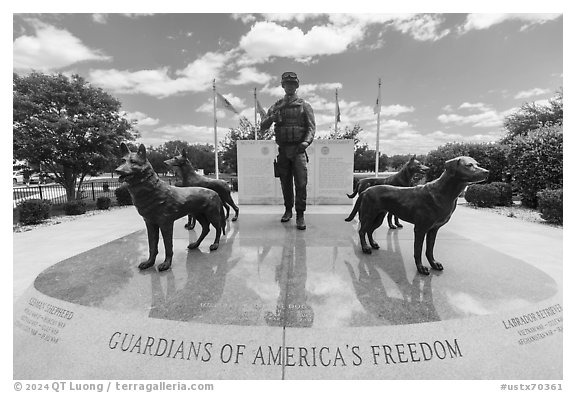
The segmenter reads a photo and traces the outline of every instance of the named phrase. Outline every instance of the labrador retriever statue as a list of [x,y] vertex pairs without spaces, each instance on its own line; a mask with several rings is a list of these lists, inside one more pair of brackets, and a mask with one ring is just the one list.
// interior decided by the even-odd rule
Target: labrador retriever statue
[[471,157],[462,156],[446,161],[445,170],[439,178],[426,184],[413,187],[399,187],[387,185],[378,185],[370,187],[360,194],[356,203],[359,203],[359,215],[360,225],[359,229],[360,243],[364,253],[371,253],[371,249],[366,243],[365,236],[367,235],[371,248],[378,249],[379,245],[373,240],[373,233],[382,223],[387,213],[393,214],[403,220],[414,224],[414,257],[418,272],[425,275],[429,274],[429,269],[423,265],[421,257],[424,239],[426,237],[426,257],[433,270],[443,270],[442,264],[435,260],[433,252],[437,233],[440,227],[448,222],[457,205],[457,198],[467,185],[483,181],[487,179],[489,171],[478,166],[477,162]]

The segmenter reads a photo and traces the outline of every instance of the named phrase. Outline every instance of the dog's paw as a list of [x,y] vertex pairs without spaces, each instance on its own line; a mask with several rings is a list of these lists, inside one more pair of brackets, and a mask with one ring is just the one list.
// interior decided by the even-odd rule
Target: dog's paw
[[138,265],[138,269],[142,270],[147,269],[153,266],[154,265],[154,261],[147,261]]
[[171,268],[171,263],[164,262],[158,266],[158,270],[159,272],[167,270]]
[[234,217],[233,217],[231,221],[235,222],[236,220],[237,222],[238,217],[236,216]]
[[403,228],[403,225],[399,223],[396,224],[397,228]]
[[393,224],[388,226],[390,227],[388,228],[393,229],[397,229],[398,227]]
[[421,274],[425,275],[429,275],[430,273],[428,268],[422,265],[418,265],[417,268],[418,272]]
[[371,254],[372,253],[372,249],[368,247],[362,247],[362,249],[363,253],[367,254]]
[[215,244],[211,244],[209,247],[210,251],[214,251],[214,250],[218,249],[219,245],[218,243],[213,243]]
[[198,242],[193,242],[195,243],[190,243],[187,248],[191,250],[198,248],[199,244]]
[[346,220],[344,221],[348,222],[352,221],[353,218],[348,217],[344,219]]
[[380,247],[378,243],[374,241],[374,242],[371,243],[371,247],[374,249],[379,249]]
[[444,269],[442,264],[438,262],[434,261],[435,262],[430,262],[431,268],[435,270],[442,271]]

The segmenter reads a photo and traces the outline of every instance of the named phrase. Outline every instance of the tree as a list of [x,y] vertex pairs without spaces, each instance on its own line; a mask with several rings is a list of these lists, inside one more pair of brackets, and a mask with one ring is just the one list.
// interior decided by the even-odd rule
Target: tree
[[549,105],[539,105],[535,103],[524,103],[519,110],[505,118],[504,123],[504,127],[507,131],[507,135],[502,140],[503,143],[508,143],[516,136],[521,135],[525,135],[529,132],[545,126],[559,125],[563,125],[563,90],[559,89],[553,98],[549,100]]
[[519,135],[511,139],[509,143],[510,151],[509,157],[510,169],[513,179],[519,190],[522,204],[534,209],[538,204],[538,192],[547,189],[563,188],[563,126],[559,125],[541,127],[524,135]]
[[[376,155],[376,151],[368,148],[368,144],[363,144],[356,149],[354,153],[354,171],[373,171],[375,168]],[[389,159],[386,155],[381,153],[379,159],[379,172],[384,171],[387,169]]]
[[155,148],[151,146],[146,149],[147,151],[147,158],[156,173],[164,175],[173,169],[169,167],[163,162],[173,156],[171,154],[166,154],[164,150],[160,148]]
[[473,158],[478,162],[480,166],[490,171],[487,182],[500,182],[506,179],[507,165],[507,159],[509,150],[508,146],[498,143],[474,143],[453,142],[440,146],[436,149],[429,152],[425,160],[426,165],[430,168],[426,174],[426,181],[431,181],[439,177],[445,169],[445,162],[453,158],[461,156],[469,156]]
[[322,139],[334,139],[338,140],[345,139],[352,139],[354,142],[354,147],[355,151],[358,147],[360,142],[358,135],[362,130],[359,124],[355,124],[351,130],[347,125],[343,131],[332,129],[329,135],[325,138],[319,138]]
[[65,187],[68,201],[76,200],[76,190],[79,190],[86,175],[104,169],[110,161],[116,159],[121,141],[136,139],[137,132],[132,130],[133,124],[120,115],[121,102],[101,89],[90,86],[82,77],[75,75],[69,78],[62,74],[49,75],[34,72],[24,78],[13,73],[13,153],[15,158],[23,159],[40,164],[54,174],[57,182]]
[[258,140],[271,140],[274,135],[272,130],[260,131],[260,123],[257,123],[255,128],[245,117],[241,117],[237,128],[230,128],[228,133],[220,144],[221,148],[219,157],[222,161],[222,171],[229,173],[237,173],[237,140],[255,140],[255,129],[258,129]]

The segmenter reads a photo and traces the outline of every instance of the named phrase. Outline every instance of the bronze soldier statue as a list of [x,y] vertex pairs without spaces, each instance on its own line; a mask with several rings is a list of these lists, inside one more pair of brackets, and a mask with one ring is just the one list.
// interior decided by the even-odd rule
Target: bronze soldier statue
[[267,130],[274,123],[275,137],[279,152],[277,162],[278,169],[284,201],[285,211],[280,222],[288,222],[292,217],[292,209],[295,205],[296,213],[296,227],[302,230],[306,229],[304,214],[306,207],[307,165],[308,159],[306,148],[313,142],[315,131],[315,119],[311,105],[297,96],[296,91],[299,86],[299,80],[295,72],[284,72],[281,78],[281,84],[286,94],[282,99],[278,101],[268,110],[267,115],[261,122],[261,130]]

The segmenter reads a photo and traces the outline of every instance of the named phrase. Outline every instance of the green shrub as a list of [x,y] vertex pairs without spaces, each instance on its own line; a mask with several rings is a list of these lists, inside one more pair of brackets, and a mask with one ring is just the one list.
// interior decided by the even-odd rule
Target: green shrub
[[498,203],[500,196],[500,191],[498,187],[491,184],[473,184],[468,186],[465,193],[465,200],[470,203],[476,206],[481,207],[490,207],[494,206]]
[[498,201],[496,204],[498,206],[508,206],[512,205],[513,191],[512,185],[508,183],[502,182],[492,182],[491,185],[497,188],[499,192],[499,196]]
[[128,190],[128,186],[124,184],[115,189],[115,194],[118,205],[123,206],[128,205],[132,205],[133,203],[132,198]]
[[63,206],[64,211],[66,215],[80,215],[86,213],[86,203],[81,200],[76,200],[65,203]]
[[563,222],[563,189],[547,189],[537,192],[538,204],[538,209],[541,213],[541,217],[548,222],[562,224]]
[[110,198],[108,197],[99,197],[98,199],[97,197],[96,204],[97,208],[101,210],[105,210],[109,209],[112,203]]
[[516,136],[510,140],[510,154],[509,158],[511,174],[520,194],[522,204],[535,209],[538,205],[537,192],[546,189],[562,188],[563,184],[563,133],[562,126],[556,125],[539,128],[524,135]]
[[507,159],[509,150],[509,146],[496,143],[449,143],[431,151],[426,157],[425,164],[431,168],[426,174],[426,181],[430,181],[439,177],[443,172],[445,168],[445,162],[459,156],[469,156],[473,158],[478,162],[480,166],[490,171],[487,182],[501,182],[506,176],[508,162]]
[[26,225],[37,224],[41,222],[50,217],[50,213],[52,204],[49,200],[35,199],[30,199],[20,203],[18,206],[19,214],[20,218],[19,219],[22,224]]

